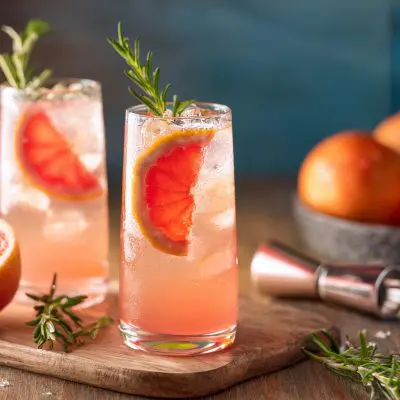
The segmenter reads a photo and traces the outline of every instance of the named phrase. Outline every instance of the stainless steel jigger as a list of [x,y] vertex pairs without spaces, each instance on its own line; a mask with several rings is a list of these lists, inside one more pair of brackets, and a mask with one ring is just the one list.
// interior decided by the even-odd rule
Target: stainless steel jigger
[[384,319],[400,318],[400,266],[392,265],[386,265],[382,263],[366,263],[361,265],[349,264],[324,264],[293,249],[278,242],[272,241],[260,246],[253,257],[251,264],[252,281],[259,291],[265,294],[276,297],[301,297],[316,298],[337,303],[349,307],[374,314]]

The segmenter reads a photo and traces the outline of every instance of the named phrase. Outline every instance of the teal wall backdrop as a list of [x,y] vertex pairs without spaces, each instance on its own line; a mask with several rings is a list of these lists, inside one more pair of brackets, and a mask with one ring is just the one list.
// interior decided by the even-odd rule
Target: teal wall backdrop
[[[125,108],[136,102],[127,92],[127,81],[122,75],[123,63],[105,42],[105,37],[115,34],[117,21],[122,21],[126,32],[132,39],[140,35],[143,49],[154,49],[156,63],[161,66],[161,80],[173,83],[172,90],[185,98],[194,97],[202,100],[226,103],[232,107],[234,118],[236,169],[238,175],[293,175],[308,149],[320,139],[341,129],[356,128],[372,129],[376,123],[397,107],[395,78],[400,62],[400,47],[395,40],[396,3],[383,0],[207,0],[198,1],[160,0],[102,0],[69,0],[65,2],[50,0],[0,0],[0,23],[21,27],[31,17],[40,17],[49,21],[56,31],[39,45],[34,59],[40,64],[52,67],[56,75],[88,77],[100,80],[103,85],[107,134],[109,172],[112,179],[119,179],[122,166],[122,139]],[[1,35],[0,50],[9,46],[6,36]],[[399,57],[391,56],[396,47]]]

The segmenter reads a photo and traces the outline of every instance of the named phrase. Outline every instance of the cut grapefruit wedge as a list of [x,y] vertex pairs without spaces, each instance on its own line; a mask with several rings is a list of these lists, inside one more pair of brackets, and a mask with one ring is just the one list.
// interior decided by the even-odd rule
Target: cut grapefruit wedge
[[34,110],[24,114],[19,124],[16,139],[16,157],[25,176],[34,186],[51,195],[69,200],[81,200],[96,197],[102,192],[102,188],[96,176],[87,170],[68,142],[59,131],[55,128],[50,119],[42,110]]
[[19,286],[21,274],[21,269],[19,248],[12,228],[4,221],[0,219],[0,310],[2,310],[5,306],[11,302]]
[[164,252],[178,256],[187,255],[194,207],[194,201],[192,190],[198,179],[199,172],[203,162],[203,150],[214,137],[214,130],[208,129],[189,129],[169,134],[155,141],[137,160],[135,165],[133,189],[133,211],[143,234],[152,244],[156,248]]

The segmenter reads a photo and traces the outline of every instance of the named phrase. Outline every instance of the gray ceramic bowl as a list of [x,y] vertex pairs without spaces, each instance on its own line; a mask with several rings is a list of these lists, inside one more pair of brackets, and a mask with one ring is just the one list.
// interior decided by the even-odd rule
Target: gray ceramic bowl
[[357,222],[335,217],[322,213],[317,212],[307,207],[295,196],[293,203],[294,216],[301,236],[310,251],[324,260],[344,262],[362,262],[383,261],[389,263],[400,263],[400,227],[373,224]]

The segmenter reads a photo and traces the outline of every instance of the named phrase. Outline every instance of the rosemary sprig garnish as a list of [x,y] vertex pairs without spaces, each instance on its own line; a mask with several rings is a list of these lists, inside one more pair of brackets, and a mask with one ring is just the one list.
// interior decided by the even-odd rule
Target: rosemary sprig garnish
[[39,88],[51,76],[51,70],[46,69],[37,76],[33,76],[33,69],[29,66],[29,62],[34,45],[40,37],[51,31],[51,29],[48,23],[39,19],[32,19],[27,24],[25,28],[20,34],[14,30],[11,26],[2,26],[2,30],[12,39],[12,54],[4,53],[0,55],[0,67],[9,85],[15,88],[22,89],[29,89],[33,90]]
[[[160,67],[156,67],[153,71],[153,51],[148,51],[145,64],[142,64],[140,58],[140,43],[139,39],[135,39],[133,49],[130,45],[129,39],[122,33],[122,24],[118,22],[117,39],[108,38],[107,41],[114,49],[125,61],[129,68],[124,71],[125,75],[144,93],[142,94],[132,88],[128,89],[130,93],[138,99],[142,103],[148,107],[155,116],[162,116],[167,109],[167,95],[171,85],[169,83],[162,89],[159,88],[159,81]],[[195,101],[194,99],[186,101],[179,101],[177,96],[173,95],[172,112],[173,116],[179,116],[183,111],[186,108]]]
[[110,326],[113,321],[109,316],[103,316],[93,323],[85,327],[82,326],[82,319],[72,311],[72,307],[76,306],[84,302],[87,296],[79,296],[69,297],[64,295],[56,296],[57,275],[55,274],[51,285],[49,294],[41,296],[30,294],[25,294],[31,299],[40,304],[34,306],[36,313],[35,319],[26,323],[29,326],[34,327],[33,336],[34,341],[41,350],[46,343],[53,350],[55,342],[59,342],[62,346],[63,351],[68,352],[71,346],[81,345],[83,342],[82,338],[88,337],[94,340],[101,329]]
[[377,398],[377,394],[382,394],[386,399],[396,400],[400,400],[400,358],[399,354],[384,355],[379,353],[375,343],[367,343],[365,332],[359,332],[359,346],[355,346],[347,339],[345,348],[341,351],[338,344],[335,340],[326,330],[318,334],[311,335],[314,343],[319,349],[319,353],[303,348],[304,353],[314,360],[322,363],[331,371],[341,376],[363,384],[371,393],[371,399]]

